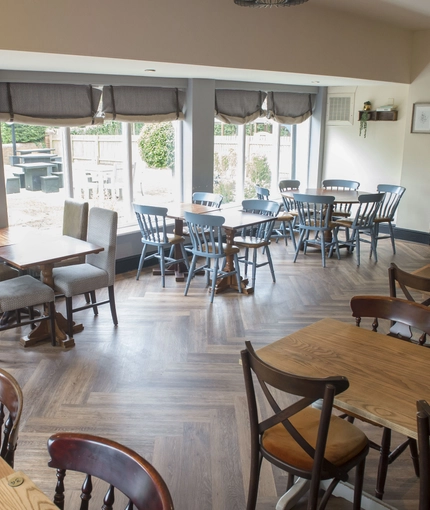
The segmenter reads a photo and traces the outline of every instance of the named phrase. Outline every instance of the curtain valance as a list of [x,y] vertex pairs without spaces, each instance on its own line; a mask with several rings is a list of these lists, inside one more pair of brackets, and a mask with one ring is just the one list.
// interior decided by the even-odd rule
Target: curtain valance
[[219,120],[225,123],[242,125],[251,122],[256,119],[265,115],[265,111],[261,108],[266,97],[266,93],[261,91],[237,90],[219,89],[215,91],[215,117]]
[[141,122],[150,123],[161,122],[184,119],[184,112],[185,92],[175,88],[151,87],[123,86],[104,86],[103,91],[102,110],[106,119],[129,122]]
[[298,124],[303,122],[311,116],[315,98],[315,94],[310,94],[290,92],[269,92],[267,99],[267,115],[269,119],[272,119],[281,124]]
[[101,91],[89,85],[45,84],[19,83],[0,83],[0,121],[21,123],[48,126],[80,126],[93,124],[100,100]]

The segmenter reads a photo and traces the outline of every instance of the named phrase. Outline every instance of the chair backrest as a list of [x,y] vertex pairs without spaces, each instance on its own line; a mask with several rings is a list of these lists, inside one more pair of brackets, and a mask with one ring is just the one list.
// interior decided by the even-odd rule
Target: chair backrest
[[[247,397],[251,431],[251,442],[255,445],[261,445],[260,436],[268,429],[281,423],[303,450],[303,454],[307,454],[314,459],[312,470],[312,479],[318,480],[322,469],[333,472],[337,469],[324,458],[324,454],[334,397],[348,388],[349,383],[346,377],[340,376],[324,378],[318,378],[302,377],[279,370],[263,361],[255,352],[250,342],[246,341],[246,350],[241,351],[241,357]],[[319,425],[319,430],[317,444],[311,446],[291,423],[291,418],[304,409],[319,399],[323,399]],[[268,404],[257,405],[256,390],[254,383],[253,372],[255,374]],[[294,398],[294,403],[285,406],[285,395],[273,391],[273,389],[301,398]],[[263,409],[269,414],[269,405],[271,409],[270,415],[266,416]],[[262,415],[260,418],[258,409]]]
[[192,253],[201,256],[208,258],[220,258],[224,256],[223,242],[217,242],[222,240],[222,226],[225,222],[225,218],[221,216],[217,216],[202,214],[198,214],[189,212],[185,212],[185,218],[189,231],[189,235],[192,245]]
[[[377,331],[379,326],[379,320],[383,319],[402,323],[410,327],[415,328],[426,334],[430,334],[430,308],[424,305],[403,299],[386,296],[353,296],[350,303],[352,312],[352,316],[356,318],[356,323],[358,327],[361,323],[362,318],[369,318],[373,319],[372,326],[372,331]],[[397,334],[389,333],[389,336],[394,336],[406,340],[411,340],[412,334],[409,336]]]
[[276,217],[279,213],[280,209],[280,204],[277,202],[269,200],[252,199],[242,200],[242,207],[244,211],[273,218],[273,220],[262,223],[258,223],[249,226],[243,229],[242,236],[247,235],[267,241],[269,240],[272,234]]
[[261,200],[269,200],[269,197],[270,193],[269,189],[259,186],[256,185],[255,187],[257,198]]
[[333,190],[350,190],[354,191],[359,189],[360,183],[356,181],[340,179],[326,179],[322,181],[322,187],[326,189]]
[[380,208],[382,201],[384,197],[384,193],[379,193],[375,194],[370,194],[362,195],[358,197],[359,203],[351,228],[356,229],[370,230],[374,225],[374,220]]
[[23,396],[22,391],[18,383],[13,376],[0,368],[0,430],[2,433],[0,439],[0,455],[12,468],[14,465],[14,455],[17,444],[18,436],[18,429],[23,406]]
[[206,205],[207,206],[219,208],[221,206],[223,199],[223,195],[214,193],[206,192],[194,192],[192,198],[192,202],[196,204]]
[[168,243],[168,239],[166,227],[166,217],[168,209],[164,207],[142,205],[134,203],[133,206],[142,237],[145,242],[156,245]]
[[401,186],[383,184],[379,184],[377,187],[377,191],[380,193],[385,193],[385,195],[380,209],[378,213],[378,217],[385,218],[392,222],[398,206],[402,197],[406,190],[407,189]]
[[62,234],[82,240],[87,240],[88,216],[89,206],[88,202],[70,199],[66,199],[64,204],[63,219],[63,225]]
[[114,285],[115,275],[115,261],[117,238],[117,228],[118,216],[117,212],[102,208],[94,207],[89,210],[88,233],[87,241],[103,247],[103,251],[97,254],[91,254],[86,256],[86,262],[101,269],[105,270],[108,274],[108,286]]
[[430,405],[424,400],[419,400],[417,403],[417,426],[418,436],[419,458],[420,487],[419,494],[419,510],[428,510],[430,507]]
[[[281,180],[279,183],[279,188],[280,192],[295,191],[299,191],[300,184],[300,180]],[[285,212],[289,212],[296,209],[296,205],[294,199],[288,197],[282,196]]]
[[81,497],[83,506],[91,498],[92,484],[91,476],[105,481],[110,485],[106,494],[104,502],[110,509],[113,502],[114,494],[116,489],[123,493],[129,500],[130,509],[132,503],[137,510],[173,510],[173,503],[168,489],[163,479],[153,466],[134,451],[120,444],[110,440],[92,435],[66,432],[55,434],[48,439],[48,452],[50,456],[48,466],[57,469],[57,483],[55,491],[54,502],[60,509],[64,509],[64,480],[67,470],[83,473],[87,475],[83,483]]
[[[415,301],[409,289],[430,293],[430,278],[427,278],[409,273],[400,269],[395,263],[391,263],[388,270],[389,280],[390,296],[397,297],[397,285],[398,285],[408,300]],[[421,303],[426,305],[430,304],[430,298]]]
[[329,230],[335,196],[326,196],[302,194],[293,194],[296,205],[299,219],[299,225],[301,229],[316,230]]

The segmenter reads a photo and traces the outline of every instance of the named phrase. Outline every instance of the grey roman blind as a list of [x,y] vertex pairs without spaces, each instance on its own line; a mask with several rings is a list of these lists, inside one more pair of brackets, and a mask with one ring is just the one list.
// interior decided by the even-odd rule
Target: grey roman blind
[[128,122],[147,122],[145,123],[170,121],[184,118],[184,111],[185,93],[177,88],[149,87],[125,86],[104,86],[103,91],[102,110],[106,119],[110,119]]
[[79,126],[92,124],[97,111],[101,95],[101,90],[96,89],[89,85],[45,84],[19,83],[0,83],[0,120],[3,121],[48,126]]
[[267,99],[268,118],[272,119],[281,124],[299,124],[303,122],[311,116],[315,97],[313,94],[288,92],[269,92]]
[[256,119],[265,115],[265,111],[261,108],[266,97],[266,93],[261,91],[235,90],[219,89],[215,91],[215,117],[219,120],[225,123],[242,125],[251,122]]

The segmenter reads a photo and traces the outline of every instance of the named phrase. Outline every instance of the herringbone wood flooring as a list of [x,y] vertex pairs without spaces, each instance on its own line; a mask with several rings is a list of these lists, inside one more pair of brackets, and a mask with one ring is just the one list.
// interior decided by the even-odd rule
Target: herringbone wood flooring
[[[194,278],[187,297],[183,296],[184,284],[168,276],[165,290],[161,286],[161,280],[147,268],[137,282],[134,272],[117,276],[116,295],[119,323],[117,329],[112,325],[109,308],[102,306],[96,319],[89,310],[76,314],[76,319],[84,323],[86,329],[75,337],[76,347],[66,352],[45,344],[27,350],[19,346],[19,329],[0,334],[0,366],[14,375],[23,388],[25,401],[15,468],[26,472],[48,495],[52,495],[55,484],[55,472],[47,466],[46,440],[55,431],[81,431],[109,437],[134,449],[153,463],[168,483],[177,510],[241,510],[245,508],[249,465],[248,425],[246,401],[239,357],[246,338],[258,348],[324,317],[332,317],[351,323],[349,299],[356,294],[388,294],[387,267],[392,260],[405,270],[412,271],[430,262],[430,246],[397,241],[397,254],[393,257],[389,241],[381,241],[378,246],[379,262],[367,259],[368,249],[363,249],[361,266],[357,268],[354,256],[342,254],[342,260],[330,259],[323,270],[319,252],[310,250],[307,256],[300,254],[296,264],[292,262],[292,246],[272,245],[277,282],[273,285],[267,265],[257,270],[256,293],[248,296],[232,292],[216,296],[211,307],[202,276]],[[416,510],[418,486],[407,451],[389,470],[385,500],[401,510]],[[263,462],[257,510],[273,509],[286,484],[285,474]],[[372,494],[378,455],[372,451],[367,462],[365,489]],[[351,508],[350,504],[333,497],[327,508],[343,510]],[[368,434],[378,438],[380,432],[370,428]],[[58,308],[64,311],[64,304],[59,300]],[[65,479],[72,485],[73,475]]]

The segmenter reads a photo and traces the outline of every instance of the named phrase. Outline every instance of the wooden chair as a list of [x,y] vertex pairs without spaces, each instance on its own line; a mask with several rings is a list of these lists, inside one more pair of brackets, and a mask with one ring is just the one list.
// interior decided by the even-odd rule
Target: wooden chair
[[[329,250],[331,255],[332,251],[332,247],[335,246],[337,258],[340,259],[337,237],[337,232],[331,220],[331,216],[334,202],[334,196],[324,196],[301,194],[294,194],[294,198],[299,216],[299,239],[295,253],[294,262],[296,262],[300,248],[303,246],[304,255],[306,255],[308,245],[320,245],[321,249],[323,267],[326,267],[326,251]],[[314,239],[309,239],[310,233],[314,233]]]
[[[209,285],[210,279],[212,279],[210,303],[213,303],[217,279],[229,277],[236,275],[238,289],[240,293],[242,292],[238,257],[239,249],[237,246],[227,246],[222,241],[223,234],[222,229],[225,219],[225,217],[185,212],[185,216],[192,245],[192,259],[185,288],[184,295],[187,295],[192,278],[199,272],[204,270],[206,274],[206,284]],[[234,268],[228,270],[220,265],[227,256],[232,256],[234,261]],[[197,262],[200,256],[205,259],[205,264],[201,266],[197,267]]]
[[[244,248],[245,252],[243,256],[239,256],[239,261],[245,265],[245,277],[247,274],[248,265],[252,267],[251,287],[255,287],[256,273],[257,268],[267,265],[269,266],[274,284],[276,279],[270,249],[270,240],[276,219],[281,205],[276,202],[268,200],[259,200],[251,199],[242,201],[242,207],[244,211],[273,218],[271,220],[263,223],[256,223],[247,227],[241,231],[241,235],[234,237],[234,244],[240,248]],[[258,249],[263,248],[267,261],[258,263]],[[252,261],[249,257],[249,250],[253,250]]]
[[[100,253],[87,255],[85,263],[64,267],[53,267],[54,290],[65,295],[68,327],[68,334],[73,337],[73,313],[90,308],[94,309],[94,315],[98,315],[98,306],[109,303],[114,326],[118,325],[114,292],[115,270],[115,259],[117,236],[117,228],[118,216],[116,212],[94,206],[89,213],[87,241],[105,249]],[[91,302],[73,309],[73,296],[90,293]],[[108,299],[97,302],[95,290],[108,288]]]
[[[3,321],[0,327],[0,331],[30,325],[34,326],[40,321],[50,320],[50,324],[51,344],[56,346],[55,331],[55,294],[53,289],[29,275],[18,276],[18,277],[0,282],[0,316],[12,311],[16,312],[16,322]],[[45,314],[36,316],[34,306],[44,304],[46,304]],[[28,309],[28,319],[21,321],[21,317],[22,309]]]
[[[355,191],[359,189],[360,183],[356,181],[340,179],[327,179],[322,181],[322,188],[329,190],[348,190]],[[333,218],[348,218],[351,214],[352,203],[348,202],[345,203],[339,202],[335,204],[333,211]]]
[[426,401],[422,400],[417,401],[417,427],[418,435],[419,457],[420,482],[419,503],[419,510],[428,510],[430,507],[430,428],[430,406]]
[[[188,259],[184,246],[184,237],[174,234],[167,233],[166,221],[166,217],[168,209],[163,207],[141,205],[135,203],[133,205],[140,231],[142,236],[141,240],[143,247],[136,276],[136,280],[138,280],[145,261],[155,258],[159,260],[162,279],[162,286],[165,287],[165,274],[166,266],[179,263],[184,262],[188,270],[189,267]],[[181,258],[174,258],[174,249],[176,244],[180,245],[182,256]],[[146,256],[148,247],[156,248],[156,252]],[[164,254],[166,249],[169,249],[169,257]]]
[[[281,211],[277,216],[277,221],[281,225],[274,225],[274,229],[272,233],[271,238],[275,238],[277,243],[281,239],[285,239],[285,243],[287,246],[287,240],[289,236],[292,241],[295,249],[296,249],[296,242],[294,234],[293,224],[295,220],[295,216],[287,212]],[[258,200],[270,200],[270,193],[269,189],[255,185],[256,193]],[[286,224],[288,224],[289,233],[287,235],[287,229]]]
[[[374,224],[374,220],[380,208],[384,195],[382,192],[377,194],[372,194],[362,195],[358,197],[359,205],[354,218],[346,218],[334,220],[332,225],[337,237],[340,228],[346,228],[347,232],[352,231],[351,235],[347,234],[346,239],[340,243],[348,247],[350,254],[355,247],[356,249],[357,266],[360,266],[360,242],[371,243],[371,248],[369,258],[374,254],[376,263],[378,261],[376,247],[376,241]],[[361,234],[366,234],[370,235],[370,241],[362,237]]]
[[[254,510],[256,505],[261,465],[263,458],[289,474],[288,489],[292,486],[294,476],[310,480],[310,489],[308,499],[307,510],[323,510],[338,482],[347,480],[349,471],[356,466],[354,501],[353,510],[360,510],[365,462],[369,448],[367,438],[364,433],[352,424],[332,414],[334,396],[348,389],[349,383],[346,377],[336,376],[322,379],[303,377],[281,371],[266,363],[257,356],[250,342],[245,342],[247,348],[241,352],[241,356],[247,397],[251,434],[251,466],[247,506],[247,510]],[[318,508],[320,480],[333,479],[322,499]],[[258,407],[254,373],[265,398],[265,402]],[[285,400],[280,392],[290,395],[293,402],[285,407]],[[310,405],[323,398],[321,410]],[[259,413],[258,409],[270,409],[269,413]]]
[[214,193],[206,192],[194,192],[192,196],[192,203],[204,205],[216,208],[220,208],[223,200],[223,195]]
[[[415,300],[410,291],[419,291],[430,294],[430,278],[423,277],[401,270],[395,263],[391,263],[388,270],[389,280],[390,296],[397,297],[397,287],[399,287],[408,301],[409,300],[415,302]],[[402,332],[404,327],[397,323],[392,325],[390,332]],[[426,334],[424,333],[420,338],[418,342],[420,345],[424,345],[426,341]],[[430,297],[420,303],[426,306],[430,306]],[[410,336],[412,334],[410,328],[408,328]]]
[[119,491],[129,499],[126,509],[147,510],[173,510],[173,502],[167,486],[161,476],[151,464],[134,451],[116,442],[104,438],[91,435],[65,432],[52,435],[48,441],[48,452],[50,456],[49,467],[56,468],[57,472],[57,481],[54,498],[54,503],[63,510],[65,501],[65,478],[67,470],[86,474],[81,491],[81,510],[88,509],[88,503],[92,496],[93,486],[93,478],[97,478],[107,482],[109,486],[103,500],[98,504],[97,508],[112,509],[116,492]]
[[[353,317],[355,317],[357,326],[361,326],[362,318],[372,318],[372,330],[376,332],[379,326],[380,319],[384,319],[388,321],[398,321],[423,332],[430,333],[430,309],[423,305],[406,300],[385,296],[356,296],[351,299],[351,308]],[[370,446],[380,452],[380,456],[377,479],[375,494],[377,498],[382,499],[389,465],[395,461],[404,450],[409,447],[414,465],[415,472],[419,477],[419,471],[417,445],[415,439],[409,438],[393,450],[391,450],[391,429],[384,427],[380,444],[370,442]],[[411,339],[390,333],[389,335],[404,340],[408,341]],[[379,425],[372,422],[368,422],[378,426]]]
[[[293,221],[293,228],[296,229],[298,217],[298,213],[296,205],[294,199],[288,197],[282,196],[285,211],[293,216],[294,220]],[[279,183],[279,189],[281,193],[283,192],[294,191],[299,192],[300,182],[299,180],[281,180]]]
[[17,445],[18,437],[18,431],[23,405],[23,396],[22,391],[18,383],[13,376],[4,370],[0,369],[0,430],[3,430],[2,439],[0,436],[0,455],[13,469],[14,465],[14,456]]
[[[385,193],[383,201],[377,215],[374,220],[375,226],[375,237],[376,241],[384,239],[391,239],[393,254],[396,254],[394,232],[392,223],[401,199],[407,189],[401,186],[382,184],[377,185],[377,191],[380,193]],[[385,223],[388,225],[389,231],[389,235],[380,235],[380,225]]]

